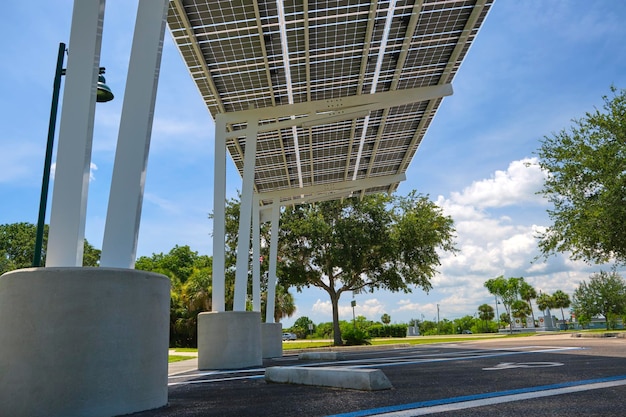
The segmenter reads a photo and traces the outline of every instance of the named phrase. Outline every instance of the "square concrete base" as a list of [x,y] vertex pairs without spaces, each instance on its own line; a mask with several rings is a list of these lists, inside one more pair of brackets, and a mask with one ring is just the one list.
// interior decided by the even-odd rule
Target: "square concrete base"
[[162,275],[133,270],[108,268],[29,268],[10,272],[0,276],[0,416],[65,417],[117,416],[161,407],[167,404],[170,283],[168,278]]
[[261,312],[239,311],[227,311],[225,312],[215,312],[199,313],[198,318],[198,369],[204,370],[217,369],[237,369],[260,366],[262,365],[261,324]]
[[262,358],[271,358],[282,357],[283,352],[282,345],[282,323],[261,323],[262,339]]

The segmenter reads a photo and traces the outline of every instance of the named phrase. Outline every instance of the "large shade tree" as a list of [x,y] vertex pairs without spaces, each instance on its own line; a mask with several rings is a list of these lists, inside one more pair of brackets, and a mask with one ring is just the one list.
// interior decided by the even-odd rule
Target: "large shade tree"
[[539,247],[545,256],[559,252],[570,252],[573,259],[579,259],[592,263],[602,263],[614,260],[620,263],[626,263],[626,208],[626,91],[611,87],[612,97],[604,96],[604,107],[589,113],[575,121],[572,127],[544,139],[538,152],[539,164],[547,173],[541,193],[554,205],[548,212],[553,223],[540,237]]
[[453,240],[454,228],[452,219],[442,213],[442,209],[425,197],[414,192],[405,197],[392,197],[381,194],[287,207],[281,218],[280,253],[281,260],[280,267],[283,280],[299,289],[312,286],[322,289],[328,293],[332,306],[334,344],[343,345],[339,323],[339,299],[346,292],[359,293],[363,291],[373,292],[380,289],[409,292],[415,287],[428,291],[431,287],[431,279],[435,276],[442,251],[456,251]]
[[[226,310],[232,309],[232,302],[234,295],[234,287],[236,268],[241,196],[237,199],[233,198],[226,201],[225,212],[225,256],[226,306]],[[283,318],[292,316],[296,310],[294,297],[289,291],[289,284],[285,284],[279,276],[276,291],[274,319],[277,323]],[[252,250],[248,251],[249,262],[260,262],[261,306],[262,321],[266,320],[266,314],[268,275],[266,273],[269,268],[269,245],[261,245],[260,252],[260,260],[252,258]],[[260,236],[262,241],[267,243],[271,240],[269,223],[260,223]],[[252,294],[252,274],[250,268],[247,281],[248,285],[247,294]],[[252,299],[250,296],[247,301],[248,308],[252,307]],[[209,214],[209,218],[213,219],[213,214]]]
[[[197,315],[202,312],[210,311],[212,290],[211,282],[212,274],[212,258],[206,255],[200,255],[188,246],[181,246],[177,245],[167,253],[154,254],[150,257],[142,256],[135,263],[135,269],[158,273],[168,276],[171,282],[170,323],[170,346],[193,347],[197,346]],[[225,300],[232,305],[232,298]]]
[[[25,222],[0,225],[0,275],[6,272],[17,269],[31,267],[33,263],[37,226],[33,224]],[[84,242],[83,259],[83,266],[98,266],[100,258],[101,250],[94,248],[85,238]],[[44,229],[42,255],[42,265],[45,265],[48,231],[48,225],[44,225]]]
[[616,317],[626,312],[626,282],[616,271],[608,272],[602,271],[591,275],[589,281],[582,281],[574,292],[572,306],[577,316],[589,319],[599,316],[603,316],[606,320],[606,325],[607,331]]

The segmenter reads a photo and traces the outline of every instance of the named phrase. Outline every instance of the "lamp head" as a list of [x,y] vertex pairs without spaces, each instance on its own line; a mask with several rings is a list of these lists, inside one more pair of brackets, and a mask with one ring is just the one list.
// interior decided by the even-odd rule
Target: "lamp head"
[[107,102],[113,100],[114,95],[109,87],[106,83],[105,77],[101,73],[98,75],[97,92],[96,102]]

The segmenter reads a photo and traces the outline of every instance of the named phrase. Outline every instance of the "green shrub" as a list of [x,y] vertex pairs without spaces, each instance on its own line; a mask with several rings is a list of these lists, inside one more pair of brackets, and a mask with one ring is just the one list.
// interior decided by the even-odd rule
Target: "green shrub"
[[371,345],[370,340],[369,342],[370,337],[368,333],[360,329],[356,329],[347,329],[342,332],[342,338],[347,346],[362,345]]

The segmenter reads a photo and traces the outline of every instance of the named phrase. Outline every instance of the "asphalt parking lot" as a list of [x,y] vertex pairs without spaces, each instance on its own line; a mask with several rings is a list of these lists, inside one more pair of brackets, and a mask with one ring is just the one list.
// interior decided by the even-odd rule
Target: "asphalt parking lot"
[[[265,361],[262,368],[233,371],[202,371],[194,370],[169,375],[169,405],[165,408],[134,414],[139,417],[244,416],[337,416],[348,417],[367,416],[404,417],[422,415],[469,416],[626,416],[626,338],[578,338],[567,335],[537,336],[457,343],[345,350],[340,361],[304,362],[288,352],[281,358]],[[265,366],[331,366],[381,369],[393,385],[393,389],[380,391],[361,391],[321,387],[267,383],[263,378]]]

